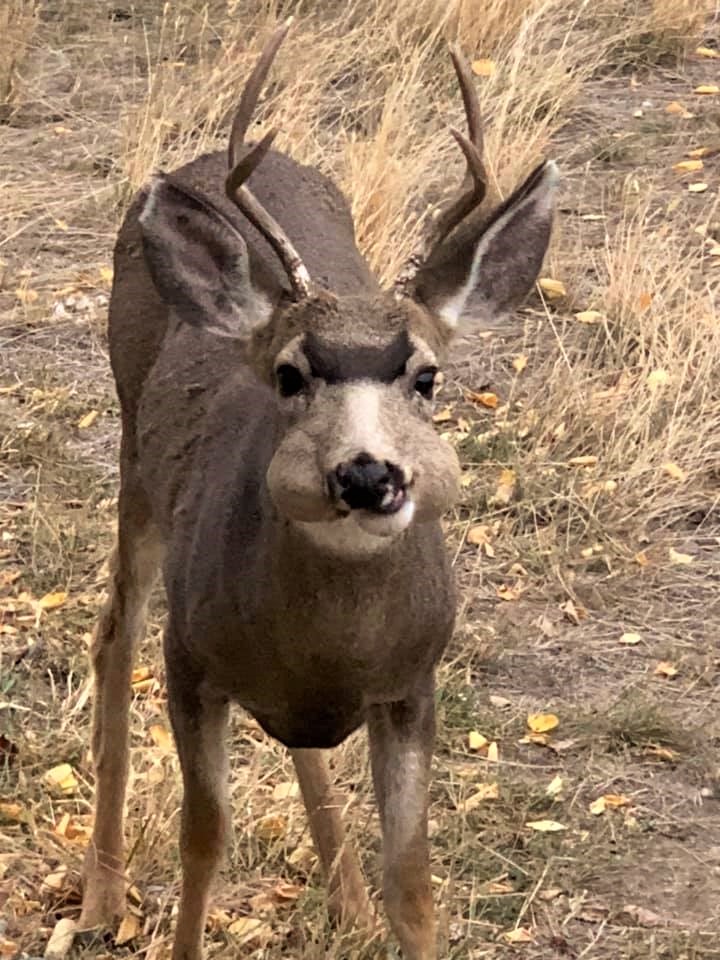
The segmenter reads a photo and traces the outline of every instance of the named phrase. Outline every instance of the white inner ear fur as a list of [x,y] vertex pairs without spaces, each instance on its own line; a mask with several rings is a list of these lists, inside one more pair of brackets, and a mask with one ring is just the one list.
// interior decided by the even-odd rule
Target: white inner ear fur
[[151,220],[155,215],[157,203],[157,193],[164,183],[160,177],[155,177],[152,182],[141,211],[138,218],[141,225],[145,226],[147,222]]
[[481,237],[476,247],[471,266],[466,281],[455,294],[443,303],[438,311],[440,318],[452,329],[456,329],[468,299],[472,292],[478,285],[484,260],[494,240],[505,228],[510,221],[529,207],[533,206],[538,215],[547,216],[552,209],[554,190],[559,180],[559,170],[554,161],[548,161],[545,166],[541,178],[534,188],[519,203],[511,205],[505,212]]

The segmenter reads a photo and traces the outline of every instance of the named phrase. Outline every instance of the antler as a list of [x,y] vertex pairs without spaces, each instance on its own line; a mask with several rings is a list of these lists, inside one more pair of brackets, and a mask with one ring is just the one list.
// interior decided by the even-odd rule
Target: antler
[[462,95],[468,131],[467,136],[455,128],[449,129],[465,156],[467,166],[465,175],[458,194],[436,218],[429,233],[424,239],[422,247],[410,256],[396,283],[397,291],[401,294],[407,291],[420,267],[434,254],[452,232],[484,199],[487,189],[487,178],[483,160],[483,135],[481,111],[471,70],[458,45],[452,44],[449,50]]
[[468,137],[453,127],[450,131],[465,155],[467,168],[464,180],[459,195],[440,215],[435,222],[431,240],[433,249],[437,248],[443,241],[484,198],[487,190],[486,174],[482,157],[483,151],[483,137],[481,111],[474,82],[469,65],[458,46],[454,45],[449,49],[460,88],[465,111],[468,130]]
[[303,299],[309,295],[311,284],[310,275],[300,256],[282,227],[262,205],[244,183],[266,155],[278,131],[272,128],[259,143],[249,149],[245,143],[245,136],[269,70],[280,46],[293,23],[290,17],[271,37],[258,60],[244,89],[233,121],[228,150],[229,172],[225,185],[226,193],[270,244],[281,261],[290,281],[295,299]]

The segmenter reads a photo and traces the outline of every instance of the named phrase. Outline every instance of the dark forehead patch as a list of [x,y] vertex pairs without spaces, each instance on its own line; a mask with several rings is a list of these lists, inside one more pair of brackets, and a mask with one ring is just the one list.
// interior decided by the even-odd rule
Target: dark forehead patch
[[303,344],[304,352],[314,377],[321,378],[330,384],[352,380],[369,379],[387,383],[391,383],[405,372],[407,361],[414,352],[406,331],[404,329],[385,345],[340,346],[324,341],[311,331],[306,333]]

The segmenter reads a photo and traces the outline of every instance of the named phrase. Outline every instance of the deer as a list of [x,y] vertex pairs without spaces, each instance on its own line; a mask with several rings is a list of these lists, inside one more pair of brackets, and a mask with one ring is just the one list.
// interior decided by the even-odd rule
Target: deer
[[372,909],[357,854],[345,838],[338,796],[325,753],[364,725],[383,844],[383,907],[406,960],[435,960],[438,955],[430,869],[428,799],[435,728],[435,670],[454,630],[457,602],[441,518],[458,501],[461,470],[456,452],[432,424],[432,402],[442,364],[456,335],[471,336],[483,319],[514,310],[535,283],[549,242],[559,173],[554,162],[542,162],[504,202],[487,213],[481,113],[471,71],[458,46],[450,46],[469,131],[451,130],[467,163],[462,186],[433,221],[423,244],[391,289],[383,289],[357,247],[350,205],[332,179],[272,148],[276,128],[252,144],[245,137],[273,60],[290,26],[285,22],[273,33],[251,72],[232,123],[228,150],[203,155],[169,173],[158,173],[133,199],[117,235],[108,323],[110,360],[121,410],[118,528],[107,594],[90,649],[95,682],[92,746],[96,790],[94,828],[84,863],[80,929],[113,926],[124,914],[126,891],[123,845],[132,667],[153,586],[161,569],[168,609],[163,644],[169,713],[183,780],[180,834],[181,888],[172,960],[200,960],[209,898],[228,835],[226,728],[231,704],[239,705],[290,752],[327,888],[327,910],[342,924],[368,924]]

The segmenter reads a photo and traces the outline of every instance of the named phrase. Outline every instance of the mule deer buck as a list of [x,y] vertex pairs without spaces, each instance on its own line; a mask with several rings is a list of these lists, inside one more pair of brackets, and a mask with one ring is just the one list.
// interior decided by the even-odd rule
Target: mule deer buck
[[228,154],[208,154],[156,179],[134,199],[118,235],[109,322],[111,360],[122,411],[119,529],[109,592],[92,647],[96,692],[92,746],[96,771],[96,820],[84,868],[83,928],[112,924],[124,913],[123,809],[128,767],[128,720],[131,667],[149,593],[162,564],[169,611],[164,643],[170,715],[184,780],[181,832],[182,887],[173,960],[200,960],[210,886],[224,847],[227,826],[225,733],[230,701],[238,703],[290,750],[329,891],[329,909],[344,922],[367,920],[370,909],[357,858],[344,840],[337,799],[323,753],[366,723],[383,838],[385,909],[406,960],[430,960],[437,956],[427,837],[427,799],[434,731],[434,670],[453,630],[456,600],[439,518],[457,497],[460,468],[454,450],[433,431],[431,403],[437,370],[457,329],[517,305],[536,279],[549,239],[557,169],[544,163],[491,215],[479,212],[486,191],[479,106],[468,66],[456,50],[451,51],[467,115],[468,136],[452,131],[468,163],[460,194],[433,223],[433,237],[392,291],[383,291],[356,247],[349,205],[329,178],[270,148],[274,130],[252,147],[244,139],[263,84],[287,25],[274,33],[249,79],[232,126]]

